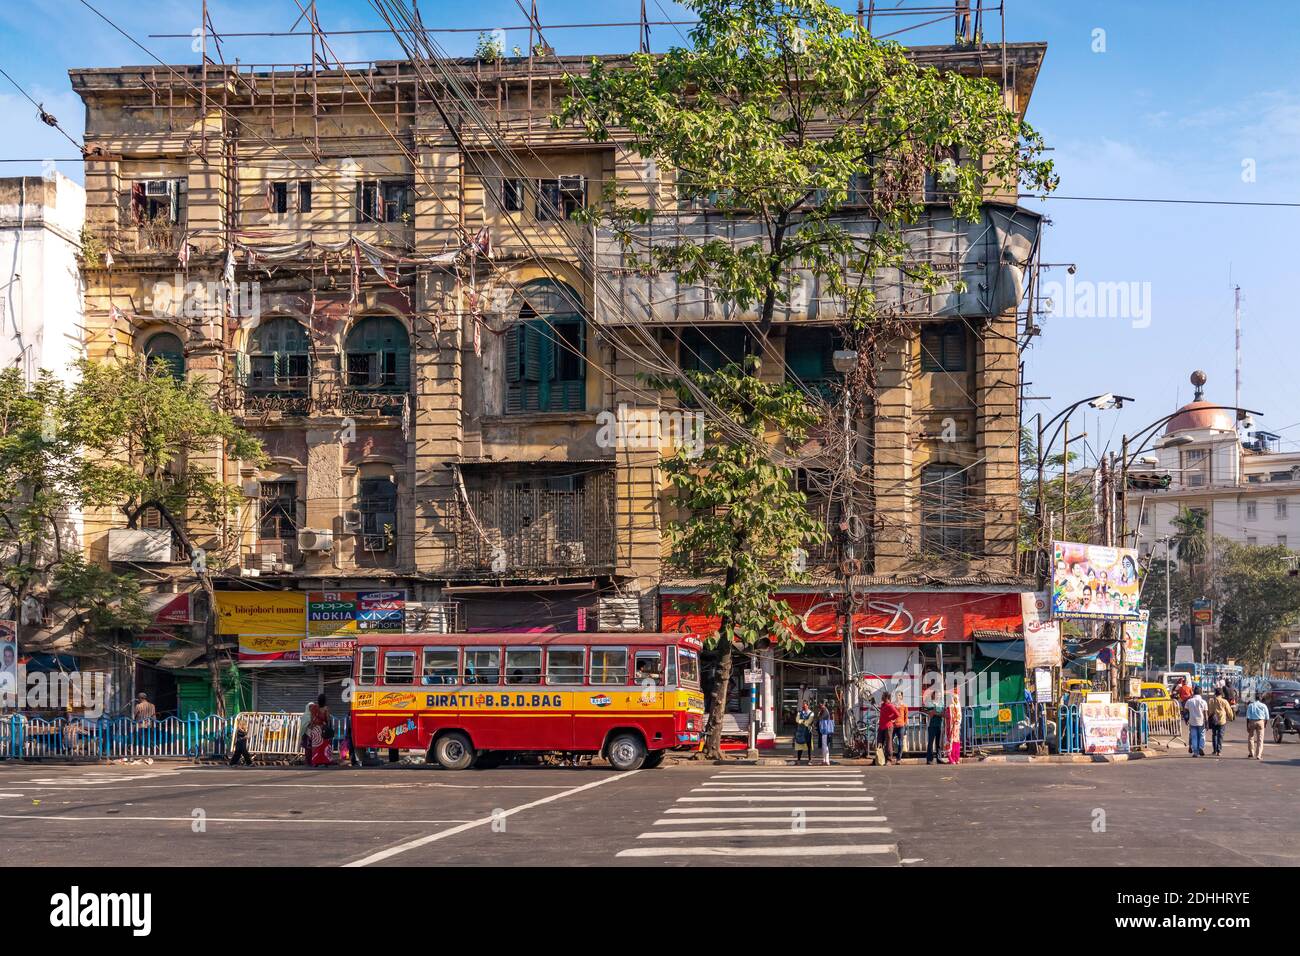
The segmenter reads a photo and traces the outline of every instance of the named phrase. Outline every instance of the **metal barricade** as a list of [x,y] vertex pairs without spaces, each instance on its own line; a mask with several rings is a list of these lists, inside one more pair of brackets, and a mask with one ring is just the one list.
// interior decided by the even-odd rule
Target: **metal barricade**
[[[301,754],[300,714],[243,712],[231,718],[193,713],[185,717],[168,717],[144,721],[128,717],[112,718],[59,717],[55,718],[27,717],[21,714],[0,716],[0,759],[41,759],[130,760],[160,758],[224,759],[232,752],[237,721],[244,721],[249,730],[249,750],[252,755],[292,758]],[[335,752],[340,753],[343,742],[349,739],[349,717],[332,717]]]
[[1017,750],[1023,747],[1047,743],[1046,707],[1019,701],[963,707],[962,732],[962,753],[967,754],[990,749]]
[[1057,723],[1058,733],[1058,752],[1064,754],[1083,753],[1083,734],[1079,706],[1062,702],[1059,706]]
[[[259,712],[245,711],[231,717],[225,740],[227,753],[233,751],[235,733],[241,725],[247,730],[247,744],[250,755],[255,756],[292,758],[302,754],[301,714],[291,714],[283,712]],[[349,717],[332,716],[330,721],[334,731],[333,746],[336,755],[342,753],[342,744],[349,739]]]
[[0,759],[16,759],[22,757],[23,718],[17,714],[0,717]]
[[1141,706],[1146,716],[1146,727],[1147,735],[1144,742],[1149,743],[1152,738],[1168,741],[1184,739],[1184,724],[1178,706],[1172,702],[1160,701],[1155,703],[1142,702]]

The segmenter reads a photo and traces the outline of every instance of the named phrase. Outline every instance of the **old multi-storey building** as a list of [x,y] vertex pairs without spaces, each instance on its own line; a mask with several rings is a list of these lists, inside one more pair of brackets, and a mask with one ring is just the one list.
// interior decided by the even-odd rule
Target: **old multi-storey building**
[[[614,183],[656,212],[652,226],[743,241],[743,225],[677,202],[671,171],[655,170],[613,142],[592,144],[577,127],[551,127],[566,71],[583,69],[584,59],[535,56],[497,61],[387,62],[346,70],[174,66],[72,70],[73,86],[86,103],[87,225],[111,249],[111,265],[86,266],[89,349],[94,358],[151,355],[204,382],[267,448],[263,466],[217,456],[200,463],[245,489],[238,521],[196,531],[218,578],[221,651],[237,659],[256,708],[299,707],[307,692],[341,678],[332,641],[376,627],[563,630],[690,627],[687,603],[701,582],[678,580],[665,565],[664,521],[673,513],[658,465],[661,448],[609,422],[653,420],[675,400],[647,386],[643,373],[716,365],[745,353],[750,317],[721,311],[704,294],[624,270],[614,239],[570,218]],[[1039,217],[1017,206],[1015,192],[992,196],[977,223],[956,221],[933,183],[924,218],[910,230],[917,257],[966,282],[965,290],[913,300],[898,275],[878,277],[879,294],[906,312],[911,333],[890,344],[873,413],[856,425],[873,508],[858,535],[857,563],[842,563],[836,502],[812,500],[832,528],[832,543],[810,557],[811,577],[787,590],[804,618],[805,652],[781,661],[766,653],[760,719],[767,737],[781,729],[781,703],[838,680],[839,601],[846,579],[867,596],[854,619],[862,669],[885,673],[913,660],[969,667],[979,634],[1019,630],[1015,543],[1019,371],[1017,309],[1038,238]],[[778,318],[765,346],[762,376],[801,381],[815,393],[832,380],[833,316],[810,281]],[[1007,104],[1023,116],[1045,49],[1042,44],[915,49],[917,59],[1003,83]],[[100,559],[147,566],[183,604],[193,579],[168,550],[110,514],[88,518],[87,538]],[[182,626],[139,678],[166,695],[176,673],[182,709],[200,701],[202,648]],[[872,225],[851,203],[841,213],[854,229]]]

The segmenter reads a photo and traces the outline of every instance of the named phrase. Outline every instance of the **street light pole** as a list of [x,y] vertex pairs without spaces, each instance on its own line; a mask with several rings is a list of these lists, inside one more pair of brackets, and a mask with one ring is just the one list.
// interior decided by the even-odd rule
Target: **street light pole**
[[1171,615],[1171,567],[1170,548],[1173,537],[1167,534],[1165,539],[1166,561],[1166,670],[1172,670],[1171,631],[1172,626]]

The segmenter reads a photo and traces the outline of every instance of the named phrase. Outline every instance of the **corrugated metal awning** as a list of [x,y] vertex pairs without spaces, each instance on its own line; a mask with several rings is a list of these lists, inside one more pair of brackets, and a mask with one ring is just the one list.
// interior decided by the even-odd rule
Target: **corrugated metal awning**
[[206,649],[202,647],[182,647],[167,652],[157,662],[158,667],[168,669],[181,669],[191,665],[206,655]]

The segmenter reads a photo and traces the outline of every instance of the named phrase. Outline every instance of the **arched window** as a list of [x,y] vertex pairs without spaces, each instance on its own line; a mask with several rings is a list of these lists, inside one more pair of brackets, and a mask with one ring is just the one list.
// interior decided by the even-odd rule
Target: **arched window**
[[302,390],[307,388],[310,375],[310,343],[307,331],[301,323],[290,317],[281,316],[268,319],[255,329],[250,339],[248,351],[249,365],[248,385],[253,388]]
[[581,299],[571,287],[551,280],[535,280],[519,289],[512,308],[518,319],[506,335],[506,412],[513,413],[544,411],[579,411],[585,408],[585,333],[580,308]]
[[346,383],[349,388],[399,392],[409,389],[411,375],[411,353],[409,337],[402,323],[392,316],[371,316],[360,319],[349,331],[345,341],[345,357]]
[[159,332],[149,337],[145,343],[143,350],[147,363],[151,368],[160,362],[166,365],[174,379],[183,380],[185,373],[185,365],[182,342],[178,336],[169,332]]

